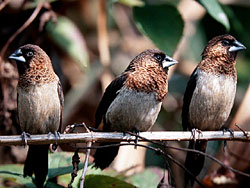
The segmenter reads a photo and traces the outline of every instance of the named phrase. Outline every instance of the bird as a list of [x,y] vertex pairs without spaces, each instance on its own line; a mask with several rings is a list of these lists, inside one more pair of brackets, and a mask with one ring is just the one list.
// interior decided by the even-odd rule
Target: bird
[[[182,125],[184,131],[191,131],[197,129],[201,131],[215,131],[223,129],[223,127],[228,118],[234,103],[237,81],[237,73],[235,68],[237,52],[246,49],[246,47],[229,34],[216,36],[210,40],[204,49],[201,55],[202,59],[191,75],[186,88],[184,95],[182,111]],[[203,167],[205,158],[204,156],[193,152],[187,152],[185,163],[185,166],[195,177],[199,175]],[[207,141],[195,141],[193,140],[189,142],[188,149],[194,149],[205,152],[206,150]],[[194,177],[185,172],[184,184],[187,186],[190,183],[192,187],[194,183]]]
[[[161,108],[162,102],[168,92],[168,87],[167,76],[169,67],[177,63],[178,62],[161,51],[157,49],[148,49],[136,56],[129,64],[123,73],[114,79],[107,87],[97,108],[95,116],[95,128],[102,127],[102,131],[117,131],[124,132],[129,131],[137,133],[141,131],[147,131],[152,127],[156,120]],[[118,153],[119,146],[107,147],[97,149],[94,155],[94,167],[104,169],[110,165]],[[100,146],[106,146],[114,143],[101,143]]]
[[[17,115],[20,127],[23,132],[22,137],[27,144],[27,137],[31,134],[42,134],[53,133],[58,138],[62,123],[62,115],[64,99],[62,88],[59,78],[54,72],[50,58],[39,46],[31,44],[27,44],[22,46],[9,56],[9,59],[16,61],[18,73],[19,73],[19,79],[17,87]],[[24,166],[24,177],[35,175],[35,183],[38,188],[43,187],[48,171],[48,153],[49,145],[30,145],[28,151]]]

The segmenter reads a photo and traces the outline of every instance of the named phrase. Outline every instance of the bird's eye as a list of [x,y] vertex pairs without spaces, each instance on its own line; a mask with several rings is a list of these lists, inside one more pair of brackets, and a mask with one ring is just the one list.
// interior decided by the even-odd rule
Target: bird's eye
[[162,55],[158,54],[155,54],[154,57],[156,60],[160,62],[164,60],[162,59],[164,59]]
[[222,43],[224,46],[227,46],[231,43],[227,40],[223,40]]
[[29,51],[27,54],[28,57],[32,57],[34,55],[32,51]]

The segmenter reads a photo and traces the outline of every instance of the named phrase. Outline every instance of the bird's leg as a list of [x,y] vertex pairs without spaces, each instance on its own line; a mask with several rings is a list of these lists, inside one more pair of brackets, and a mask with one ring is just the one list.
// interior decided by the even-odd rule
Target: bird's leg
[[230,131],[230,135],[232,136],[233,139],[234,137],[234,130],[230,128],[224,127],[222,127],[223,134],[228,131],[229,133]]
[[[222,127],[223,134],[228,131],[229,132],[230,132],[231,137],[234,138],[234,130],[230,128],[224,127]],[[227,141],[225,139],[224,142],[223,150],[224,152],[227,145]]]
[[54,135],[56,139],[56,143],[57,145],[57,140],[60,139],[60,135],[61,137],[60,132],[56,131],[55,130]]
[[22,140],[23,140],[25,145],[23,146],[27,146],[27,138],[31,138],[31,135],[30,134],[25,132],[24,130],[21,135]]
[[56,141],[56,143],[52,145],[52,147],[53,153],[57,148],[58,144],[57,140],[60,139],[60,132],[56,131],[53,133],[49,132],[48,135],[49,138],[51,134],[54,134]]
[[139,135],[139,131],[135,129],[134,128],[133,132],[136,136],[134,137],[136,137],[135,141],[135,145],[134,149],[137,149],[137,146],[139,137],[138,137]]

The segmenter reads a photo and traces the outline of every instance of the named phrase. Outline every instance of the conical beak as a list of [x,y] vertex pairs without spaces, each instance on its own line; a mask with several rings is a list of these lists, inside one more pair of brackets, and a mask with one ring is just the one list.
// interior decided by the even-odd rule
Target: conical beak
[[24,58],[22,53],[20,49],[17,50],[8,57],[10,59],[11,59],[21,62],[26,62],[25,58]]
[[165,68],[167,68],[178,63],[178,61],[168,56],[166,56],[162,63],[162,67]]
[[243,44],[236,40],[233,42],[233,46],[232,46],[229,48],[229,52],[236,52],[241,50],[245,50],[246,48]]

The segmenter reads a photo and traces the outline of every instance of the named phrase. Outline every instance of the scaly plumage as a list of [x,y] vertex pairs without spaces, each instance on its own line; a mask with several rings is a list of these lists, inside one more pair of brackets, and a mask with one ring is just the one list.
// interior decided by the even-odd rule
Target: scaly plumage
[[[62,122],[63,97],[62,88],[58,77],[54,72],[50,59],[44,51],[39,46],[29,44],[21,47],[8,57],[11,59],[16,60],[19,74],[19,80],[17,90],[18,119],[22,131],[29,134],[43,134],[51,132],[51,133],[55,134],[60,130]],[[42,188],[48,172],[48,151],[49,145],[30,145],[24,167],[24,176],[32,176],[33,172],[35,175],[35,185]]]
[[[155,122],[161,107],[162,101],[165,97],[168,91],[167,78],[168,67],[170,67],[178,62],[169,57],[159,50],[146,50],[137,56],[132,60],[127,68],[123,73],[110,83],[110,85],[106,88],[105,92],[96,112],[96,120],[95,124],[96,128],[101,124],[103,124],[103,131],[146,131],[150,129]],[[99,149],[98,148],[94,156],[95,160],[94,162],[96,167],[103,169],[109,166],[114,159],[118,152],[119,147],[108,147],[110,148]],[[100,145],[106,145],[111,143],[104,143]]]
[[[237,75],[235,65],[237,52],[246,48],[232,36],[227,34],[215,37],[209,41],[202,54],[202,59],[192,74],[188,83],[184,96],[184,102],[182,112],[182,121],[183,129],[186,130],[198,129],[204,131],[213,131],[221,129],[228,118],[232,108],[234,101],[236,91]],[[204,156],[192,152],[188,152],[186,158],[185,165],[196,177],[200,172],[204,163]],[[206,141],[190,141],[189,148],[199,150],[205,152],[207,143]],[[187,185],[190,179],[193,186],[194,179],[187,174],[185,174],[185,184]]]

